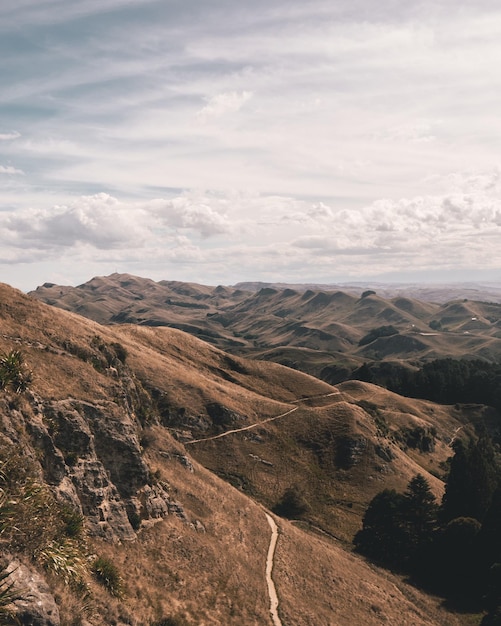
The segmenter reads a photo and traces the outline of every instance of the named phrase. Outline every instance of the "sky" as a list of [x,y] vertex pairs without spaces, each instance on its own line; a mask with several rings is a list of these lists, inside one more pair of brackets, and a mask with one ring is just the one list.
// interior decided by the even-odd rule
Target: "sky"
[[25,0],[0,2],[0,281],[27,291],[47,281],[75,286],[97,275],[125,272],[160,280],[182,280],[217,285],[242,281],[334,283],[360,281],[453,282],[471,280],[501,282],[501,7],[497,0],[377,0]]

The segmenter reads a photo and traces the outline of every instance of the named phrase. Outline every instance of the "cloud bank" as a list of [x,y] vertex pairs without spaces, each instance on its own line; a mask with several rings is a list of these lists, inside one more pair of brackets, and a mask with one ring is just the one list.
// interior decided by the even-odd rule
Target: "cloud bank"
[[0,213],[0,262],[7,264],[25,263],[63,259],[69,268],[101,265],[110,272],[117,267],[158,278],[189,278],[195,266],[207,277],[225,283],[237,282],[241,277],[294,281],[311,280],[310,276],[320,276],[324,280],[379,275],[392,267],[423,272],[435,269],[438,263],[447,269],[495,269],[501,262],[499,243],[501,233],[501,178],[499,169],[489,173],[453,175],[439,181],[445,190],[439,194],[397,199],[381,199],[354,211],[290,197],[229,193],[190,192],[168,199],[159,198],[141,202],[123,201],[104,193],[77,198],[72,204],[53,206],[44,210],[36,209],[13,210]]
[[499,255],[499,145],[501,126],[497,94],[501,91],[501,8],[491,0],[397,3],[393,1],[255,0],[252,4],[227,0],[163,2],[152,0],[19,1],[0,5],[0,39],[3,51],[2,127],[0,131],[0,268],[3,280],[28,288],[46,280],[73,282],[121,268],[154,277],[223,282],[251,279],[317,281],[383,274],[404,266],[424,275],[432,268],[501,270]]

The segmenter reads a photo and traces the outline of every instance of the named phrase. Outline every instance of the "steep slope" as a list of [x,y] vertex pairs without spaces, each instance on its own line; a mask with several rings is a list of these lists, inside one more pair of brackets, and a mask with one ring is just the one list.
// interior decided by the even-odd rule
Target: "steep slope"
[[102,323],[130,323],[151,326],[167,326],[181,329],[206,339],[217,345],[227,345],[238,344],[219,327],[213,327],[207,318],[222,306],[236,303],[246,295],[242,291],[220,287],[210,287],[174,281],[164,281],[158,282],[125,274],[113,274],[107,277],[97,277],[77,287],[61,287],[48,282],[30,294],[47,303],[79,314]]
[[[18,490],[2,536],[4,561],[16,568],[22,584],[29,586],[22,609],[27,616],[41,610],[40,597],[53,600],[45,624],[76,624],[85,615],[86,624],[127,624],[142,626],[165,623],[258,625],[271,623],[265,568],[272,533],[261,503],[273,505],[284,487],[312,479],[312,491],[303,490],[313,508],[302,524],[321,525],[346,539],[359,522],[363,503],[385,485],[400,485],[416,471],[434,467],[447,455],[447,443],[468,416],[460,411],[405,401],[372,386],[336,388],[304,374],[271,363],[247,361],[230,355],[179,331],[166,328],[102,326],[77,315],[46,306],[4,285],[0,285],[0,354],[10,358],[21,350],[25,389],[18,392],[0,367],[3,384],[0,393],[0,456],[2,489]],[[328,535],[316,536],[275,517],[280,529],[274,574],[283,624],[352,624],[354,615],[363,624],[396,623],[404,613],[412,624],[460,624],[460,618],[441,609],[435,600],[409,588],[400,580],[365,563]],[[409,424],[428,428],[435,410],[434,450],[413,450],[411,455],[389,431],[398,433]],[[241,487],[236,489],[194,461],[194,455],[212,468],[220,458],[246,480],[227,479]],[[376,466],[377,446],[393,446],[383,465],[394,466],[364,483],[360,474]],[[382,394],[375,408],[363,399]],[[438,495],[442,483],[427,473]],[[188,442],[224,434],[205,443]],[[245,427],[246,431],[223,435]]]
[[411,478],[419,473],[424,474],[439,500],[443,494],[443,484],[437,477],[442,474],[444,461],[451,455],[450,443],[454,435],[466,422],[488,416],[489,410],[481,408],[458,408],[439,406],[429,402],[408,400],[370,384],[352,382],[339,385],[338,391],[295,403],[296,409],[253,430],[247,430],[185,443],[190,452],[207,467],[253,497],[263,502],[270,508],[276,507],[290,488],[299,494],[306,510],[298,517],[348,542],[359,527],[362,515],[373,496],[385,487],[403,491]]

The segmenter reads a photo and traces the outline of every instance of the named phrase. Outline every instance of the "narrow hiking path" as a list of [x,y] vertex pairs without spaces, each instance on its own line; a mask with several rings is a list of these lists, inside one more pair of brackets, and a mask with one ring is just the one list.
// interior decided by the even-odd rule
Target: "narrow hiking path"
[[[275,552],[278,539],[278,527],[272,516],[265,509],[265,515],[268,523],[271,529],[271,536],[266,561],[266,581],[270,605],[270,615],[272,620],[273,626],[283,626],[283,625],[278,613],[279,600],[272,574],[273,572]],[[285,417],[297,411],[301,407],[296,406],[283,413],[278,415],[244,427],[227,431],[213,436],[184,442],[184,446],[202,442],[220,439],[231,434],[248,431],[263,425]],[[342,395],[338,390],[327,394],[323,394],[295,400],[291,404],[299,405],[305,402]]]
[[266,562],[266,580],[268,589],[268,593],[270,601],[270,613],[274,626],[282,626],[282,623],[278,614],[278,607],[279,603],[276,588],[272,576],[274,561],[274,557],[276,546],[278,539],[278,527],[272,516],[267,513],[265,513],[268,522],[272,531]]
[[[198,443],[219,439],[232,434],[251,430],[284,417],[298,410],[299,406],[296,406],[291,409],[283,413],[241,428],[229,430],[219,434],[205,438],[196,439],[183,442],[185,446]],[[331,393],[308,397],[292,401],[291,404],[297,404],[318,399],[341,395],[341,392],[337,391]]]
[[292,401],[291,404],[299,404],[301,403],[319,399],[328,398],[333,396],[337,396],[341,395],[341,391],[337,390],[336,391],[325,394],[316,395],[303,398]]
[[183,442],[185,446],[197,443],[219,439],[228,435],[236,433],[250,430],[286,416],[298,410],[298,407],[295,407],[284,413],[244,427],[237,429],[229,430],[214,436],[193,440]]

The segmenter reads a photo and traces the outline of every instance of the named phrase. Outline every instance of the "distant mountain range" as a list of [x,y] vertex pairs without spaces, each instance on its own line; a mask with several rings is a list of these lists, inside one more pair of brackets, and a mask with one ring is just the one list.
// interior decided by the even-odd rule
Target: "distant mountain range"
[[258,291],[263,288],[269,287],[280,290],[291,289],[298,291],[312,290],[317,291],[341,291],[355,295],[359,295],[368,290],[376,290],[379,295],[385,298],[404,297],[416,299],[426,302],[444,303],[453,300],[466,298],[472,300],[501,303],[501,284],[489,282],[480,283],[476,282],[455,283],[451,284],[389,283],[374,282],[370,283],[339,283],[335,284],[305,283],[296,284],[290,283],[240,282],[233,287],[247,291]]
[[[459,358],[465,356],[495,362],[501,358],[501,304],[494,301],[495,289],[486,290],[481,286],[431,288],[427,293],[436,301],[418,299],[403,294],[425,293],[425,287],[394,286],[373,290],[344,291],[320,289],[305,285],[294,286],[242,283],[233,287],[215,287],[172,281],[154,281],[125,274],[113,274],[107,277],[97,277],[78,287],[45,284],[29,294],[49,304],[77,313],[103,324],[132,324],[146,326],[166,326],[187,332],[233,354],[274,361],[314,375],[330,383],[337,383],[350,377],[350,373],[365,363],[386,362],[402,367],[444,357]],[[444,302],[445,296],[462,294],[460,298]],[[479,299],[468,299],[465,294],[474,295]],[[389,298],[388,292],[397,294]]]
[[[405,342],[425,331],[429,320],[440,319],[454,337],[462,337],[474,317],[492,331],[496,309],[470,302],[440,306],[398,298],[390,302],[378,296],[265,288],[255,293],[179,283],[158,283],[129,276],[115,275],[74,288],[46,285],[36,291],[37,300],[0,283],[0,482],[10,508],[2,510],[2,540],[9,548],[0,561],[0,572],[10,571],[24,599],[16,611],[22,623],[155,626],[165,624],[248,626],[271,623],[265,571],[273,536],[266,517],[272,510],[280,531],[271,575],[278,594],[280,623],[298,626],[407,623],[417,626],[471,624],[470,617],[449,612],[434,598],[352,553],[350,542],[372,497],[384,488],[404,490],[410,478],[421,472],[438,498],[442,496],[444,471],[454,437],[473,431],[473,422],[494,429],[497,418],[494,410],[480,405],[446,406],[402,397],[370,384],[352,380],[335,386],[278,364],[235,356],[166,324],[183,324],[214,333],[213,341],[251,348],[260,341],[317,341],[319,345],[364,352],[368,346],[356,346],[367,330],[380,323],[400,325]],[[105,325],[40,302],[42,298],[111,323]],[[294,349],[323,354],[318,348],[298,346]],[[290,493],[300,495],[290,506]]]

